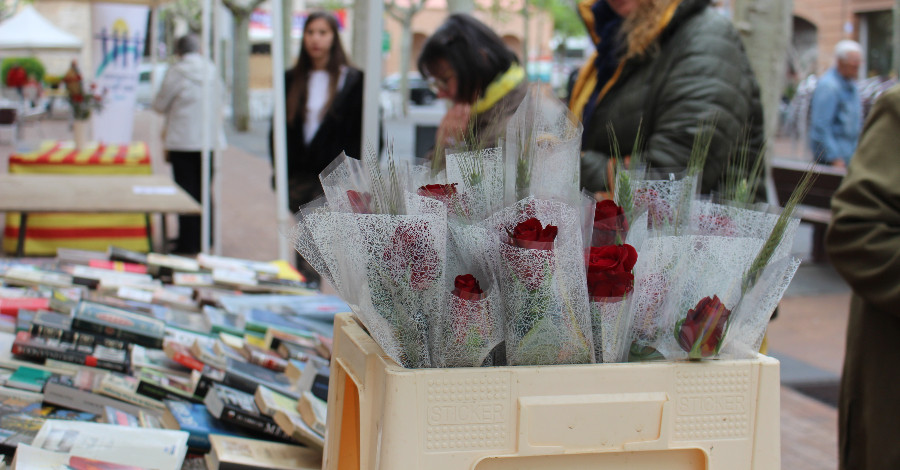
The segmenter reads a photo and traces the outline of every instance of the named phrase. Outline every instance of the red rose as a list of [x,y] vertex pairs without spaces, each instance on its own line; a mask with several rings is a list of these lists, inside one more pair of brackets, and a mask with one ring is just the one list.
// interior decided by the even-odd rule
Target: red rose
[[554,242],[558,232],[558,227],[553,225],[542,226],[541,222],[536,218],[532,217],[518,224],[511,233],[507,230],[512,245],[523,248],[548,250],[552,248],[552,243]]
[[371,194],[364,192],[359,192],[352,190],[348,190],[347,195],[352,209],[354,213],[363,214],[372,214],[371,205],[372,198]]
[[634,276],[631,272],[637,260],[637,252],[631,245],[626,244],[622,245],[611,245],[600,247],[590,247],[587,270],[588,295],[593,298],[612,297],[622,297],[633,289]]
[[429,197],[443,201],[457,194],[456,187],[457,183],[453,183],[451,184],[436,184],[426,185],[418,188],[417,193],[419,196]]
[[470,274],[456,276],[454,284],[455,286],[453,293],[457,296],[465,300],[478,300],[483,297],[484,293],[475,277]]
[[723,338],[726,323],[731,313],[718,298],[714,294],[713,298],[707,297],[700,300],[694,309],[689,310],[685,318],[676,323],[675,335],[679,345],[684,351],[688,352],[691,359],[700,359],[714,355],[717,351]]
[[440,259],[430,236],[427,222],[415,222],[401,223],[397,228],[391,238],[390,244],[385,247],[383,258],[394,279],[404,279],[408,272],[410,286],[415,290],[424,290],[430,287],[436,279],[440,270]]
[[628,224],[623,209],[611,200],[604,200],[596,203],[593,228],[592,241],[591,246],[603,246],[616,244],[623,242],[628,230]]

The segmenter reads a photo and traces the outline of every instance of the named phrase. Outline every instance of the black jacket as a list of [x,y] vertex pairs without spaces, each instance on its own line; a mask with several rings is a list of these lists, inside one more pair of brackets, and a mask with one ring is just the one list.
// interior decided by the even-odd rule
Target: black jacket
[[[289,182],[308,180],[318,181],[318,174],[343,151],[350,157],[360,158],[362,150],[361,139],[362,126],[363,74],[360,70],[349,66],[343,85],[337,93],[329,109],[326,113],[316,134],[309,145],[305,145],[303,135],[305,110],[299,110],[293,124],[287,124],[287,173]],[[292,70],[285,73],[285,92],[291,89]],[[270,156],[274,156],[273,133],[270,128],[269,140],[270,144]]]

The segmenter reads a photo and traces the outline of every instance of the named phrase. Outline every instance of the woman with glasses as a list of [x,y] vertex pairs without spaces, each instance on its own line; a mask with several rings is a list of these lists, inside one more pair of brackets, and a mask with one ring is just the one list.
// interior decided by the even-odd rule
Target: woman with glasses
[[[304,26],[300,53],[296,65],[285,73],[287,144],[287,163],[289,210],[295,211],[322,192],[317,175],[342,152],[354,158],[361,158],[361,130],[363,87],[363,73],[349,64],[338,33],[338,21],[328,12],[314,12],[309,14]],[[272,146],[269,154],[274,155]]]
[[450,16],[426,42],[418,59],[418,69],[426,77],[439,98],[451,100],[452,105],[439,125],[431,166],[436,172],[444,168],[444,150],[456,148],[482,148],[494,146],[505,133],[507,122],[523,99],[527,90],[526,75],[516,56],[491,29],[471,16],[464,14],[455,14]]

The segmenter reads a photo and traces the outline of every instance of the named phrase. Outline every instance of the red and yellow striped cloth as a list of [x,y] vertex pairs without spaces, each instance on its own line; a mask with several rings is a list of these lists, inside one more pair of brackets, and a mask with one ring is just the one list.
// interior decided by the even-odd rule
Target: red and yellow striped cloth
[[[130,250],[145,252],[149,251],[146,220],[144,214],[36,213],[28,215],[25,245],[25,254],[29,256],[55,256],[57,247],[103,251],[111,244]],[[61,142],[49,141],[42,144],[36,151],[9,155],[9,173],[28,174],[124,174],[136,175],[152,174],[149,150],[145,143],[139,142],[123,145],[92,145],[80,150]],[[3,250],[7,253],[15,253],[20,219],[18,213],[7,213],[3,238]]]

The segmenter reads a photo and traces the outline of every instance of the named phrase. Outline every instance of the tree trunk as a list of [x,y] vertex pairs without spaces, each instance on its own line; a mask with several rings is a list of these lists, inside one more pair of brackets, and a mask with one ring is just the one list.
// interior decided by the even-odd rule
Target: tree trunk
[[448,0],[448,9],[451,14],[458,13],[471,13],[475,10],[474,0]]
[[401,43],[400,72],[400,85],[399,89],[402,97],[403,111],[403,115],[407,116],[409,112],[409,103],[410,99],[408,74],[412,52],[412,32],[411,23],[415,12],[411,10],[405,13],[402,24]]
[[786,68],[785,52],[790,44],[792,32],[792,16],[793,0],[736,0],[734,6],[734,23],[740,33],[752,67],[759,83],[764,112],[766,138],[772,143],[777,129],[779,104],[783,93]]
[[233,80],[232,101],[232,118],[236,130],[243,132],[249,130],[250,113],[249,108],[249,54],[250,50],[249,39],[249,13],[240,15],[234,14]]

